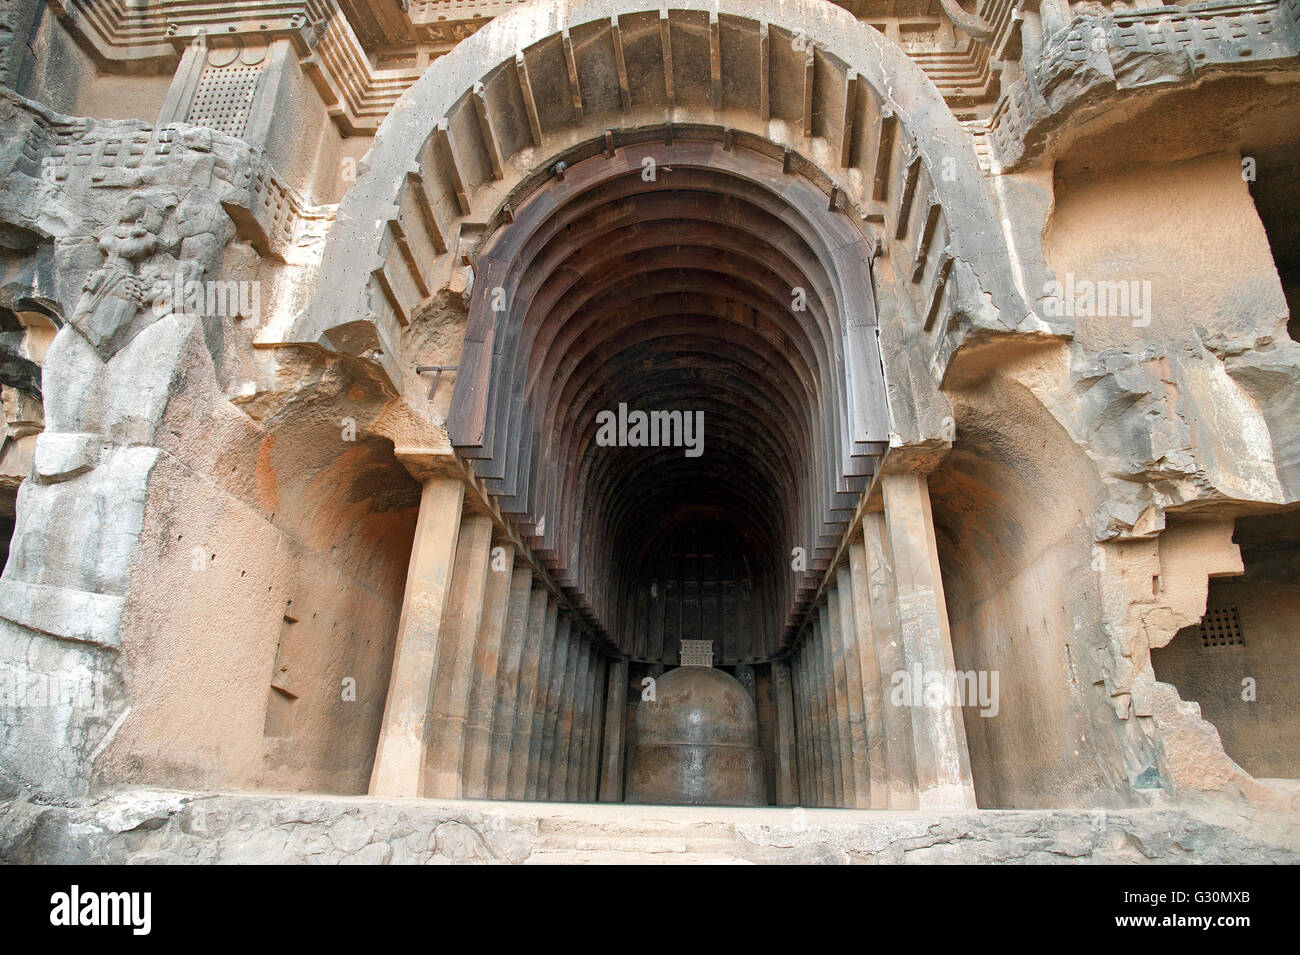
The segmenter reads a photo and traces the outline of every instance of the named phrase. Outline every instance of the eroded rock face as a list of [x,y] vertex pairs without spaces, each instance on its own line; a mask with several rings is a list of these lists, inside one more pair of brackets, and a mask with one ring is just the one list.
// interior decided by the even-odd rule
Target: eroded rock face
[[928,818],[912,813],[848,813],[831,810],[777,809],[683,810],[629,806],[553,806],[222,794],[131,789],[72,806],[38,804],[10,796],[0,803],[0,863],[86,864],[205,863],[234,864],[591,864],[595,863],[854,864],[1173,864],[1194,861],[1211,864],[1296,864],[1300,859],[1300,828],[1294,813],[1198,806],[1162,810],[959,812]]
[[[214,41],[200,13],[137,3],[126,44],[115,10],[90,25],[34,0],[15,0],[0,13],[0,387],[6,422],[0,490],[14,533],[0,588],[0,764],[29,784],[62,794],[121,784],[366,791],[384,712],[427,462],[451,455],[448,419],[457,376],[555,328],[472,325],[467,314],[500,291],[490,248],[531,197],[582,177],[583,161],[634,176],[660,143],[694,143],[720,164],[743,148],[765,157],[776,194],[798,182],[856,241],[797,254],[826,257],[828,286],[860,272],[872,306],[831,316],[856,334],[813,341],[827,374],[863,360],[853,344],[877,339],[888,400],[883,434],[847,434],[849,465],[811,486],[853,535],[883,470],[927,475],[942,588],[929,586],[925,626],[946,606],[955,667],[1001,676],[997,716],[963,713],[975,792],[982,807],[1128,807],[1203,794],[1276,805],[1275,794],[1236,763],[1188,691],[1156,679],[1150,655],[1201,620],[1211,579],[1242,575],[1235,522],[1300,506],[1300,346],[1294,340],[1300,252],[1284,199],[1300,140],[1300,3],[1270,0],[1231,14],[1203,4],[1139,12],[1093,4],[1020,10],[969,50],[942,14],[904,50],[891,13],[883,36],[821,0],[665,4],[663,20],[626,17],[616,1],[535,2],[508,22],[409,23],[424,40],[413,65],[373,67],[370,53],[400,46],[370,17],[358,35],[304,15]],[[722,671],[684,668],[659,678],[657,701],[639,704],[627,800],[752,805],[794,788],[796,743],[781,737],[770,657],[747,670],[761,704]],[[176,831],[186,808],[102,826],[102,846],[125,857],[518,861],[536,845],[528,827],[497,830],[455,812],[400,833],[354,813],[295,806],[312,818],[253,826],[247,847]],[[796,835],[776,826],[754,844],[829,859],[935,859],[979,853],[951,833]],[[890,611],[867,624],[849,603],[853,542],[791,526],[792,544],[809,557],[792,587],[837,626],[888,632]],[[585,548],[554,548],[556,514],[493,514],[493,549],[547,601],[592,581],[542,580]],[[1048,855],[1112,858],[1207,853],[1220,831],[1186,820],[1169,843],[1136,815],[1125,837],[1104,843],[1068,820]],[[601,736],[600,682],[584,668],[519,691],[552,724]],[[793,309],[783,285],[772,303],[722,300],[717,319],[750,328],[769,368],[798,348],[762,312]],[[474,712],[515,715],[516,697],[481,676],[520,665],[523,638],[474,647]],[[503,470],[471,474],[466,490],[530,505],[524,464],[502,438]],[[887,722],[868,704],[811,746],[879,747]],[[574,749],[584,788],[552,783],[550,794],[619,792],[595,776],[621,773],[624,753]],[[526,367],[499,412],[504,436],[543,380],[571,361]],[[815,700],[825,709],[889,685],[864,655],[861,672]],[[1271,593],[1296,583],[1291,571],[1253,584],[1251,612],[1295,612]],[[573,57],[566,16],[580,19],[609,57]],[[894,566],[882,547],[865,584],[885,609]],[[832,408],[788,425],[820,448]],[[220,314],[186,303],[189,284],[227,295]],[[1019,833],[998,829],[995,856],[1034,856]],[[25,829],[10,857],[59,855]],[[718,213],[738,233],[740,191]],[[51,829],[79,822],[78,810],[50,810]],[[784,718],[795,727],[823,718],[796,706]],[[753,401],[787,399],[764,381]],[[570,286],[567,256],[551,284]],[[842,778],[870,772],[850,757]],[[1222,676],[1205,660],[1183,671]],[[609,656],[618,640],[588,634]]]
[[762,753],[758,746],[757,716],[751,696],[736,679],[715,668],[682,666],[657,679],[654,700],[643,700],[636,713],[637,743],[630,756],[627,777],[627,802],[638,803],[725,805],[761,805],[766,802],[762,782]]

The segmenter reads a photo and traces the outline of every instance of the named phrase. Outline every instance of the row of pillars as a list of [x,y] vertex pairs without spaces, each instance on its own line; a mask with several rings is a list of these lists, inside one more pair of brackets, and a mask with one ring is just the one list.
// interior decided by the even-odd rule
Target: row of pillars
[[[388,693],[369,791],[375,795],[622,802],[628,660],[610,659],[599,651],[509,542],[497,540],[491,517],[464,509],[466,485],[457,476],[434,475],[424,482]],[[867,511],[790,658],[773,662],[777,803],[785,805],[905,809],[976,808],[960,700],[914,692],[900,702],[892,691],[900,676],[952,675],[955,669],[926,478],[912,473],[882,475],[883,511]]]
[[[778,803],[785,805],[888,809],[976,809],[961,702],[940,694],[914,694],[914,678],[938,674],[950,677],[955,668],[926,479],[922,474],[882,474],[883,511],[868,511],[847,546],[847,559],[839,565],[788,660],[774,661]],[[908,681],[905,694],[893,692],[900,679]]]
[[464,509],[466,485],[455,475],[434,474],[424,482],[384,715],[371,778],[371,795],[587,801],[622,799],[623,719],[627,687],[627,661],[607,660],[508,542],[497,540],[491,517]]

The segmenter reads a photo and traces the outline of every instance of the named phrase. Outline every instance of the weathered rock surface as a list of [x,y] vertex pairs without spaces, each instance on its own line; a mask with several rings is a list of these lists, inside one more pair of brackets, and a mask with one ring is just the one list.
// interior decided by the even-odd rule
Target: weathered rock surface
[[682,864],[864,864],[1007,863],[1039,864],[1300,863],[1300,814],[1217,804],[1108,812],[1099,810],[917,812],[628,806],[399,800],[311,795],[228,794],[138,789],[64,805],[43,804],[18,794],[0,804],[0,862],[15,864],[111,863],[326,864]]

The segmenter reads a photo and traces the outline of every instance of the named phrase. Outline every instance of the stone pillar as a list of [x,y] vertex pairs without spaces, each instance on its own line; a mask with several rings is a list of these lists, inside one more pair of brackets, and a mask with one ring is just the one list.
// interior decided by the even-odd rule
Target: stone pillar
[[811,730],[811,709],[808,695],[806,667],[807,662],[806,643],[801,643],[792,657],[792,670],[794,697],[797,708],[798,760],[800,803],[807,806],[816,805],[817,796],[815,781],[815,770]]
[[538,582],[533,588],[530,598],[527,627],[521,659],[515,707],[514,731],[511,743],[508,783],[509,798],[519,800],[526,798],[528,766],[542,642],[550,596],[545,588]]
[[[861,734],[865,743],[868,777],[869,807],[875,809],[889,808],[888,744],[884,724],[884,701],[882,695],[881,672],[877,657],[871,610],[866,554],[862,531],[858,532],[849,547],[849,563],[839,569],[837,578],[844,629],[851,637],[852,650],[850,659],[856,656],[856,671],[860,678],[863,723]],[[850,663],[850,673],[854,672],[854,666]]]
[[[893,564],[900,635],[909,672],[921,671],[923,681],[941,678],[950,689],[955,669],[926,479],[923,475],[909,473],[882,475],[886,521]],[[919,808],[971,809],[976,807],[960,700],[947,699],[948,694],[925,693],[921,701],[911,700],[915,763]]]
[[493,525],[490,516],[466,515],[460,526],[451,590],[444,612],[429,727],[423,794],[430,797],[462,798],[462,770],[476,641],[480,628],[487,582]]
[[502,543],[498,560],[490,560],[480,629],[476,643],[470,693],[463,767],[462,789],[465,798],[484,798],[488,796],[488,778],[492,749],[492,735],[496,709],[498,676],[503,638],[507,623],[515,552],[512,545]]
[[876,664],[880,669],[881,718],[885,734],[885,758],[889,773],[889,809],[917,809],[917,767],[911,734],[911,707],[898,706],[893,701],[892,691],[896,675],[905,674],[907,662],[898,628],[898,600],[893,581],[893,564],[883,512],[871,512],[861,518],[865,544],[867,588],[870,596],[871,628],[876,643]]
[[609,663],[604,722],[604,755],[599,794],[599,800],[605,802],[623,802],[625,726],[626,697],[629,677],[629,660],[622,659]]
[[591,697],[587,715],[586,738],[584,746],[582,785],[582,801],[595,801],[601,748],[604,687],[604,661],[592,647],[593,661],[591,668]]
[[823,623],[824,606],[815,613],[813,620],[813,673],[815,684],[813,688],[817,705],[817,723],[819,734],[819,746],[822,758],[821,805],[831,807],[838,805],[838,763],[831,729],[833,713],[832,683],[828,676],[826,645]]
[[510,758],[514,732],[516,698],[523,647],[525,642],[531,600],[532,572],[526,564],[518,563],[513,568],[506,625],[498,670],[497,695],[488,788],[489,796],[494,799],[510,798],[508,785]]
[[451,587],[465,487],[457,477],[435,474],[424,481],[399,625],[387,697],[370,784],[370,794],[388,796],[420,796],[428,740],[427,730],[445,606]]
[[556,757],[561,702],[568,661],[571,621],[568,614],[561,612],[558,616],[552,641],[553,653],[547,697],[538,775],[537,798],[551,799],[551,785]]
[[808,801],[805,765],[806,761],[803,737],[803,724],[802,702],[799,684],[798,653],[794,650],[788,658],[788,670],[790,681],[790,695],[794,720],[793,733],[795,785],[796,805],[806,805]]
[[834,695],[834,717],[832,723],[832,731],[835,736],[840,770],[839,805],[845,807],[856,806],[857,796],[849,715],[851,704],[848,698],[844,643],[840,631],[839,599],[836,586],[828,589],[824,615],[831,683],[831,689]]
[[835,571],[836,586],[831,590],[830,601],[832,631],[836,638],[837,664],[837,685],[842,670],[845,683],[845,713],[847,734],[846,749],[849,759],[847,766],[852,785],[849,805],[859,808],[870,808],[872,803],[869,751],[865,712],[867,705],[861,673],[858,646],[859,637],[854,615],[851,574],[848,565],[844,564]]
[[593,648],[589,646],[584,649],[586,660],[582,685],[580,689],[580,709],[577,715],[578,723],[575,729],[576,748],[571,769],[573,776],[571,797],[573,801],[586,801],[584,786],[590,742],[590,718],[594,693],[594,670],[597,659]]
[[776,801],[779,806],[796,806],[799,800],[795,734],[795,724],[790,667],[789,662],[778,660],[771,664],[775,721],[774,770],[776,782]]
[[584,640],[579,652],[575,704],[565,782],[565,798],[572,803],[580,799],[580,784],[582,757],[586,727],[586,715],[588,711],[590,696],[590,671],[592,655]]
[[567,799],[567,781],[577,698],[579,659],[582,653],[583,641],[579,633],[571,627],[565,638],[569,644],[561,703],[556,751],[550,784],[550,798],[560,800]]
[[548,700],[555,649],[554,642],[558,618],[558,604],[554,598],[548,598],[540,639],[538,671],[533,706],[525,780],[525,798],[535,800],[539,795],[541,772],[541,758],[544,741]]
[[863,516],[864,547],[860,552],[850,548],[851,571],[864,580],[868,595],[867,605],[870,616],[882,693],[882,725],[885,738],[888,785],[888,808],[893,809],[917,809],[915,765],[912,734],[912,709],[894,704],[891,692],[896,674],[905,674],[906,663],[899,631],[892,563],[883,512],[869,512]]
[[824,806],[823,757],[816,691],[816,678],[815,657],[813,651],[814,633],[811,625],[805,633],[800,655],[802,689],[806,700],[807,722],[807,738],[809,758],[809,805]]

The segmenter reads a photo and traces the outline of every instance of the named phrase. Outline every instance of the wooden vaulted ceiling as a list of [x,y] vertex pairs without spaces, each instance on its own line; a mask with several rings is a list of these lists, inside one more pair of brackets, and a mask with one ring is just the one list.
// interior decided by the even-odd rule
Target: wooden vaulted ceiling
[[[777,652],[815,589],[826,551],[834,547],[879,454],[887,422],[869,279],[869,248],[848,217],[828,209],[825,194],[784,170],[780,159],[712,142],[645,143],[587,158],[534,190],[478,255],[474,295],[449,423],[450,436],[556,580],[597,628],[633,657],[673,661],[681,635],[714,639],[723,663],[765,659]],[[604,447],[596,442],[597,413],[628,410],[704,412],[703,454],[693,458],[680,447]]]

